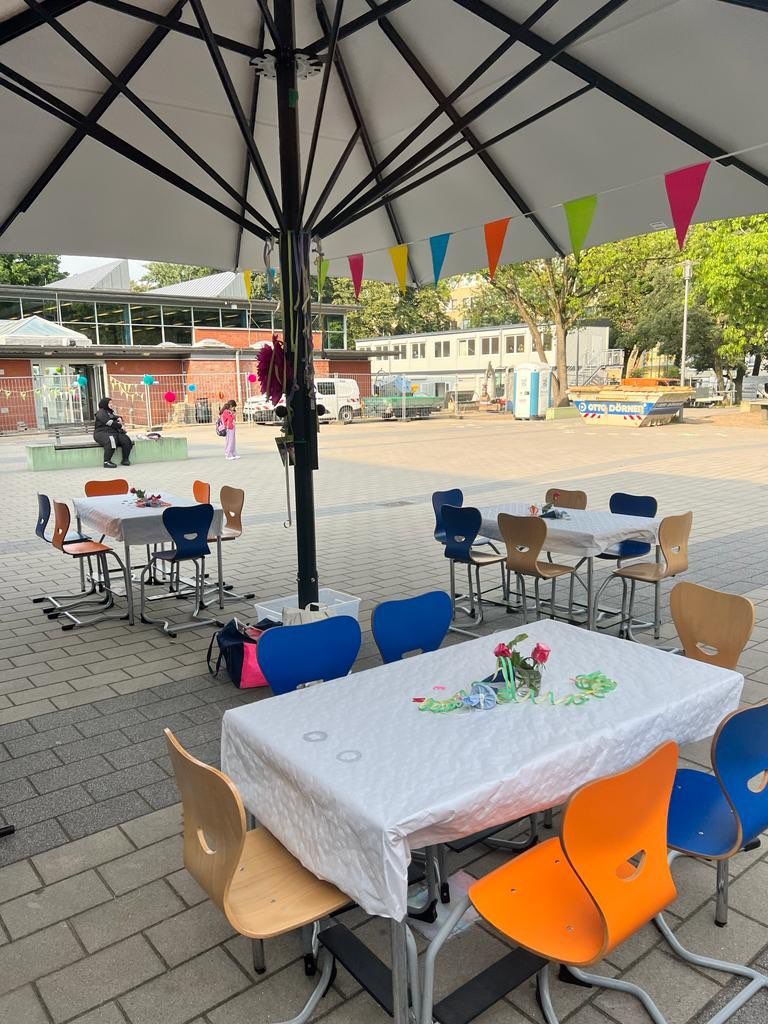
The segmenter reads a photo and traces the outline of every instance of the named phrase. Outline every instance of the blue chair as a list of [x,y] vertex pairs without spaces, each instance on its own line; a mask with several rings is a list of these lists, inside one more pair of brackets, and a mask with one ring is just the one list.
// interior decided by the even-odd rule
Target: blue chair
[[374,609],[372,617],[372,630],[374,639],[384,662],[389,663],[402,659],[405,654],[415,651],[428,652],[437,650],[448,632],[453,614],[452,604],[449,595],[442,591],[433,591],[413,598],[383,602]]
[[[435,518],[434,538],[441,544],[445,544],[445,529],[442,517],[442,510],[445,505],[450,505],[462,507],[464,502],[463,492],[458,488],[442,491],[435,491],[432,496],[432,502]],[[493,542],[488,537],[478,536],[474,542],[475,546],[490,545],[493,549],[497,550]]]
[[357,620],[349,616],[332,616],[328,618],[294,626],[284,626],[268,630],[259,638],[258,653],[259,665],[274,694],[284,694],[310,682],[332,680],[348,675],[358,655],[362,640],[361,630]]
[[[79,559],[80,582],[81,590],[76,594],[43,595],[33,598],[32,602],[36,604],[46,602],[50,605],[41,610],[51,619],[55,619],[63,610],[74,607],[85,599],[91,597],[96,591],[96,585],[92,575],[92,565],[88,558],[89,571],[88,576],[90,586],[86,590],[86,578],[84,560]],[[50,498],[46,494],[38,493],[38,513],[35,529],[35,535],[49,545],[52,540],[52,532],[49,527],[52,511]],[[90,537],[74,530],[69,530],[64,540],[65,544],[89,541]]]
[[[219,620],[198,618],[205,605],[205,557],[211,553],[207,541],[211,528],[214,512],[211,504],[199,504],[190,506],[171,506],[164,509],[162,517],[163,524],[173,543],[173,548],[157,550],[142,571],[140,579],[140,618],[143,623],[161,626],[163,632],[174,638],[179,631],[201,627],[208,624],[223,625]],[[166,572],[170,569],[171,588],[167,598],[177,598],[188,594],[181,592],[179,568],[182,562],[191,562],[195,569],[193,593],[194,606],[190,620],[181,623],[152,619],[145,614],[145,589],[148,576],[155,577],[157,566],[162,562]]]
[[[480,580],[480,569],[485,566],[498,565],[501,569],[502,591],[506,601],[507,595],[505,566],[506,554],[477,551],[474,546],[478,537],[482,521],[481,513],[478,508],[443,505],[441,512],[446,535],[444,555],[450,562],[450,591],[454,619],[456,612],[455,564],[467,565],[470,604],[468,609],[461,609],[474,618],[478,625],[483,622],[482,594]],[[474,567],[477,591],[477,609],[475,609],[475,598],[472,575]]]
[[728,899],[728,861],[738,852],[756,848],[760,843],[760,835],[768,827],[768,705],[762,704],[734,712],[722,721],[712,743],[712,762],[715,775],[695,769],[678,769],[672,794],[668,822],[668,846],[680,854],[717,861],[716,906],[715,922],[722,927],[727,923]]
[[[647,518],[653,518],[657,515],[658,505],[657,500],[651,496],[634,495],[622,492],[616,492],[609,498],[609,508],[610,512],[617,514]],[[627,559],[645,556],[651,552],[651,544],[633,540],[625,540],[597,556],[600,558],[619,562]]]

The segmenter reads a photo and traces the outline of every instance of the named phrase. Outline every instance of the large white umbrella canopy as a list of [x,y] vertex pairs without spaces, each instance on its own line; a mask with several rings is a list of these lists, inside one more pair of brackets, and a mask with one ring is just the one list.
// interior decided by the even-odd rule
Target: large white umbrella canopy
[[705,160],[712,161],[695,217],[705,220],[768,209],[768,131],[764,98],[768,0],[287,0],[0,0],[0,249],[146,258],[241,269],[280,264],[286,353],[297,374],[288,395],[286,433],[295,443],[299,603],[317,597],[312,470],[317,467],[317,429],[309,322],[310,236],[330,261],[330,274],[348,273],[347,257],[365,253],[365,276],[394,277],[388,248],[409,242],[407,275],[418,283],[433,277],[430,237],[451,234],[442,274],[469,271],[487,264],[483,224],[511,216],[501,262],[566,253],[570,246],[562,202],[599,193],[591,244],[670,226],[663,174]]
[[[365,251],[365,275],[394,279],[387,247],[410,241],[410,279],[432,280],[428,236],[453,231],[443,273],[464,272],[487,264],[482,224],[512,215],[501,262],[551,255],[571,247],[560,202],[589,193],[602,193],[588,241],[596,243],[671,225],[662,178],[665,171],[734,153],[711,166],[696,215],[701,220],[768,209],[768,146],[765,96],[768,4],[753,0],[566,0],[345,0],[305,209],[310,214],[352,139],[350,154],[315,219],[333,274],[347,273],[346,255]],[[108,0],[0,0],[0,248],[6,251],[45,251],[113,255],[245,268],[262,266],[263,242],[248,225],[278,227],[276,216],[249,158],[243,134],[204,37],[195,3],[154,0],[142,4]],[[275,81],[255,74],[251,61],[258,50],[275,48],[268,27],[261,42],[263,0],[202,1],[201,5],[246,123],[253,118],[256,155],[281,205]],[[327,53],[336,0],[296,0],[296,44],[316,55]],[[306,168],[323,75],[299,80],[298,110],[302,156]],[[373,212],[344,226],[344,199],[363,182],[356,199]],[[415,180],[431,173],[452,162],[452,168],[407,192]],[[122,81],[122,90],[88,59],[88,53]],[[245,181],[249,209],[239,203]],[[387,162],[407,138],[411,144]]]

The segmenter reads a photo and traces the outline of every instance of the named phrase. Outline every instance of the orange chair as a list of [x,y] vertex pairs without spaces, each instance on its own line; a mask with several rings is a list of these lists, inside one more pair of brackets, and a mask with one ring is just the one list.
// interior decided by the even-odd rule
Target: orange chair
[[667,814],[678,761],[678,745],[670,740],[632,768],[587,784],[573,794],[564,811],[561,836],[547,840],[475,882],[442,926],[425,956],[421,1022],[431,1024],[435,959],[440,947],[471,903],[484,919],[522,948],[545,961],[537,975],[539,1003],[548,1024],[559,1024],[549,992],[549,961],[560,962],[579,982],[629,993],[638,998],[656,1024],[667,1023],[647,992],[630,982],[584,972],[579,968],[596,964],[653,919],[676,953],[691,963],[750,978],[750,984],[710,1021],[724,1022],[759,989],[768,986],[768,977],[750,968],[698,956],[684,949],[665,923],[661,913],[677,896],[667,856]]
[[210,483],[199,480],[193,482],[192,490],[195,501],[199,504],[211,504],[211,487]]
[[51,542],[52,546],[68,556],[80,561],[91,558],[95,559],[98,567],[99,588],[103,593],[103,598],[90,603],[89,607],[101,609],[100,614],[82,620],[70,609],[59,611],[58,618],[69,620],[61,626],[64,631],[73,630],[75,626],[91,624],[106,618],[122,618],[122,615],[108,616],[104,613],[114,605],[114,596],[111,589],[109,567],[107,556],[111,555],[118,563],[125,583],[129,622],[133,624],[132,594],[129,575],[125,565],[113,549],[101,543],[90,540],[68,543],[66,539],[70,529],[71,517],[68,506],[61,502],[53,501],[54,517],[54,528]]
[[129,493],[129,484],[127,480],[116,478],[118,479],[93,480],[86,482],[84,488],[84,492],[87,497],[94,497],[109,496],[125,494]]

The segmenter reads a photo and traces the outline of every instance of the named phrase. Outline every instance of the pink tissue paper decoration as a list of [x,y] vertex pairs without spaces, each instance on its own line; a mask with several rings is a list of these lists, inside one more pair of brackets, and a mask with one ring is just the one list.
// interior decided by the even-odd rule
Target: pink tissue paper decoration
[[292,377],[290,366],[287,362],[282,344],[277,335],[273,335],[272,342],[264,345],[259,351],[257,359],[257,373],[262,392],[266,394],[273,406],[278,405],[283,395],[287,393]]
[[687,232],[700,199],[703,183],[710,165],[708,161],[670,172],[665,175],[665,183],[671,215],[676,232],[679,248],[683,250]]
[[167,391],[164,395],[164,399],[167,403],[172,404],[176,401],[177,396],[175,392],[171,391]]
[[254,373],[249,373],[247,378],[248,382],[253,383],[255,383],[258,379],[256,374]]

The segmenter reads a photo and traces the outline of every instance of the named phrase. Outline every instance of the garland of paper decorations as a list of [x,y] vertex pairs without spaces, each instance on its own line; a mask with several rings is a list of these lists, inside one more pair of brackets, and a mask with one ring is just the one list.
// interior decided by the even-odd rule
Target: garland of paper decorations
[[[707,161],[666,173],[663,178],[670,212],[680,249],[684,247],[686,236],[699,202],[705,178],[712,161]],[[577,262],[586,243],[598,205],[600,192],[561,203],[564,212],[573,253]],[[483,224],[487,258],[490,277],[494,278],[501,256],[511,216]],[[439,282],[452,233],[447,232],[421,240],[429,242],[435,286]],[[403,243],[388,249],[395,275],[402,293],[406,290],[409,247],[412,243]],[[360,297],[364,274],[365,253],[357,253],[346,256],[356,298]],[[317,259],[318,287],[321,292],[331,263],[319,249]],[[606,194],[620,189],[614,188],[605,190]],[[520,216],[528,217],[537,211]]]
[[448,698],[414,698],[419,710],[435,713],[445,713],[461,709],[478,710],[491,710],[498,705],[530,703],[536,705],[563,706],[581,706],[594,699],[601,700],[616,689],[618,684],[600,671],[575,676],[572,680],[577,692],[556,697],[552,690],[542,693],[524,684],[519,686],[514,669],[505,657],[499,660],[503,684],[493,685],[487,681],[473,682],[468,689],[461,689]]

